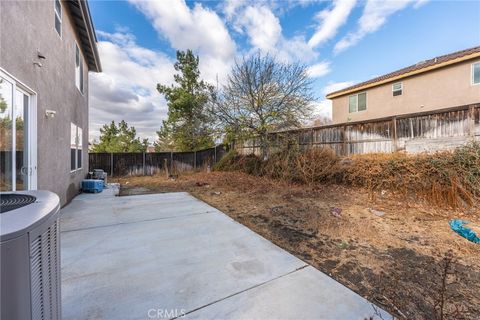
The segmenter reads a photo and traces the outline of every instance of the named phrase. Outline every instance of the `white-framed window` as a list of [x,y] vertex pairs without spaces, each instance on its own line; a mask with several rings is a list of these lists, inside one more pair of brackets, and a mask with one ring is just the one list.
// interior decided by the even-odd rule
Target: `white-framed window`
[[77,44],[75,44],[75,82],[76,86],[83,95],[84,91],[84,81],[83,62],[83,57],[81,52]]
[[357,112],[366,110],[367,107],[367,103],[366,92],[356,94],[352,95],[349,96],[349,113]]
[[402,95],[403,91],[403,86],[402,82],[398,82],[393,84],[392,85],[392,92],[393,96],[397,96]]
[[480,60],[479,62],[473,63],[472,66],[472,83],[473,85],[477,85],[480,84]]
[[55,29],[60,37],[62,36],[62,8],[60,0],[54,0],[54,4],[55,20]]
[[71,156],[71,172],[75,171],[82,168],[82,145],[83,147],[82,138],[82,129],[73,123],[71,123],[71,146],[70,150]]

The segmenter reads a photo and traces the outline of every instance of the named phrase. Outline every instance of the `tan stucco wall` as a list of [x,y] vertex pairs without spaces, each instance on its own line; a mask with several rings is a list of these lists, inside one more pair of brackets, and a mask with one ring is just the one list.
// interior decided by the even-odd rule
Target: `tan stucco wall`
[[470,104],[475,103],[480,103],[480,85],[472,85],[471,80],[472,79],[471,68],[472,63],[480,61],[480,59],[460,63],[447,67],[401,80],[403,84],[403,94],[399,96],[392,96],[392,84],[394,82],[365,90],[367,93],[367,109],[364,111],[349,113],[348,102],[348,95],[332,99],[333,105],[332,116],[333,114],[333,123],[341,123],[355,121],[360,121],[391,116],[405,114],[429,111]]
[[[84,94],[80,93],[75,84],[75,41],[80,44],[65,2],[62,1],[63,14],[62,23],[62,38],[57,34],[54,28],[54,1],[0,1],[0,66],[18,80],[22,82],[37,93],[37,188],[49,190],[58,194],[63,205],[78,193],[81,181],[86,175],[88,171],[88,69],[84,60]],[[82,163],[83,169],[70,173],[70,127],[72,122],[83,128],[83,150]],[[33,65],[32,61],[37,59],[37,49],[46,57],[41,68]],[[56,110],[55,118],[45,118],[45,109]]]

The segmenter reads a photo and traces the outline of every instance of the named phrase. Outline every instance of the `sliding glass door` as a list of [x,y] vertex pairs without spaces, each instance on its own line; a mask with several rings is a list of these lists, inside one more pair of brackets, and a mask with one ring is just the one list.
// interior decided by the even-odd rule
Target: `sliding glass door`
[[4,191],[13,190],[13,179],[12,175],[13,171],[13,127],[12,123],[13,111],[13,84],[0,77],[0,191]]
[[0,74],[0,191],[8,191],[36,189],[36,162],[33,155],[36,139],[34,135],[34,125],[31,120],[34,113],[33,95],[24,89],[22,85],[17,82],[6,74],[2,72]]

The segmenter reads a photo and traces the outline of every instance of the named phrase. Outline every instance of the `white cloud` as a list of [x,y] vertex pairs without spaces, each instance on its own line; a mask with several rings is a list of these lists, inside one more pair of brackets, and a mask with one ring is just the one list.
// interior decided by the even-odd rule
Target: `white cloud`
[[251,45],[264,53],[273,51],[281,37],[282,33],[282,29],[279,20],[270,9],[264,6],[248,6],[244,11],[241,18],[241,25],[246,31],[249,37]]
[[326,61],[321,62],[316,64],[314,64],[308,67],[307,71],[310,77],[315,78],[321,77],[327,74],[331,71],[330,67],[330,63]]
[[431,0],[417,0],[413,7],[415,8],[413,9],[417,9],[421,7],[426,4],[426,3],[430,1]]
[[313,119],[321,118],[325,118],[331,120],[332,118],[332,101],[327,99],[325,99],[315,103],[313,110]]
[[228,72],[233,61],[236,51],[236,44],[231,38],[227,29],[217,13],[197,3],[192,9],[182,0],[143,1],[139,0],[130,0],[152,23],[158,34],[168,40],[172,48],[179,50],[183,50],[192,49],[200,58],[200,69],[203,78],[214,83],[217,73],[220,79],[224,78]]
[[224,12],[226,18],[231,21],[233,20],[235,15],[237,14],[239,9],[246,6],[247,4],[247,0],[228,0],[223,2],[223,14]]
[[156,90],[156,83],[169,84],[173,82],[173,61],[164,54],[160,52],[138,46],[134,36],[128,33],[117,32],[113,34],[97,31],[100,39],[98,46],[102,62],[103,72],[90,74],[90,139],[99,138],[99,128],[113,120],[117,122],[124,120],[136,127],[138,134],[144,138],[149,138],[151,143],[155,138],[155,131],[159,129],[162,120],[166,117],[167,111],[166,102]]
[[310,47],[307,43],[304,37],[299,35],[288,39],[282,37],[282,38],[273,53],[275,55],[281,60],[291,62],[298,62],[307,63],[313,61],[318,58],[319,54]]
[[356,0],[336,0],[334,3],[332,8],[321,11],[315,17],[321,21],[315,32],[312,36],[308,42],[309,46],[315,47],[334,37],[337,33],[339,28],[344,25],[347,20],[350,13],[355,5]]
[[354,85],[356,83],[353,81],[346,81],[342,82],[331,82],[326,85],[322,90],[322,94],[325,95],[336,91],[341,90],[350,86]]
[[223,8],[224,13],[227,19],[235,31],[241,34],[246,34],[251,48],[246,54],[259,51],[264,54],[268,53],[277,57],[279,60],[291,62],[295,61],[306,62],[312,61],[318,57],[318,53],[313,50],[308,44],[303,35],[296,35],[289,38],[284,37],[282,33],[282,29],[279,18],[276,16],[273,8],[275,5],[267,1],[256,2],[243,0],[239,2],[235,1],[230,1],[226,2]]
[[224,0],[218,5],[218,9],[223,12],[227,20],[233,21],[235,16],[243,9],[248,6],[253,6],[258,5],[267,7],[278,16],[282,15],[294,8],[298,7],[305,8],[313,4],[324,1],[325,0],[284,0],[280,1],[276,0]]
[[356,44],[365,36],[376,31],[387,22],[388,17],[412,4],[417,8],[426,3],[426,0],[367,0],[361,17],[358,22],[358,29],[355,31],[348,34],[335,44],[334,52],[338,53]]
[[[316,119],[323,118],[327,119],[332,120],[332,100],[324,98],[315,104],[313,110],[313,118]],[[325,87],[321,89],[322,94],[325,95],[332,92],[343,89],[350,86],[355,83],[352,81],[346,81],[342,82],[332,82],[328,83]]]

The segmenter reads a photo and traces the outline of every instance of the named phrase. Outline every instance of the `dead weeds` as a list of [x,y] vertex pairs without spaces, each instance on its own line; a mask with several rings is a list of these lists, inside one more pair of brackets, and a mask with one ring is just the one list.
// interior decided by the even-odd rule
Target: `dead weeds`
[[217,163],[215,168],[224,171],[239,171],[258,176],[263,176],[284,181],[305,184],[311,187],[319,187],[326,184],[341,184],[349,186],[353,185],[367,189],[371,198],[375,196],[377,192],[391,192],[403,197],[404,199],[425,200],[431,204],[440,207],[470,207],[480,199],[480,142],[472,142],[467,145],[451,151],[446,151],[411,155],[403,153],[387,153],[355,155],[348,158],[339,158],[330,148],[313,148],[306,150],[300,150],[298,145],[289,145],[270,155],[268,159],[264,161],[254,155],[239,155],[233,150]]

